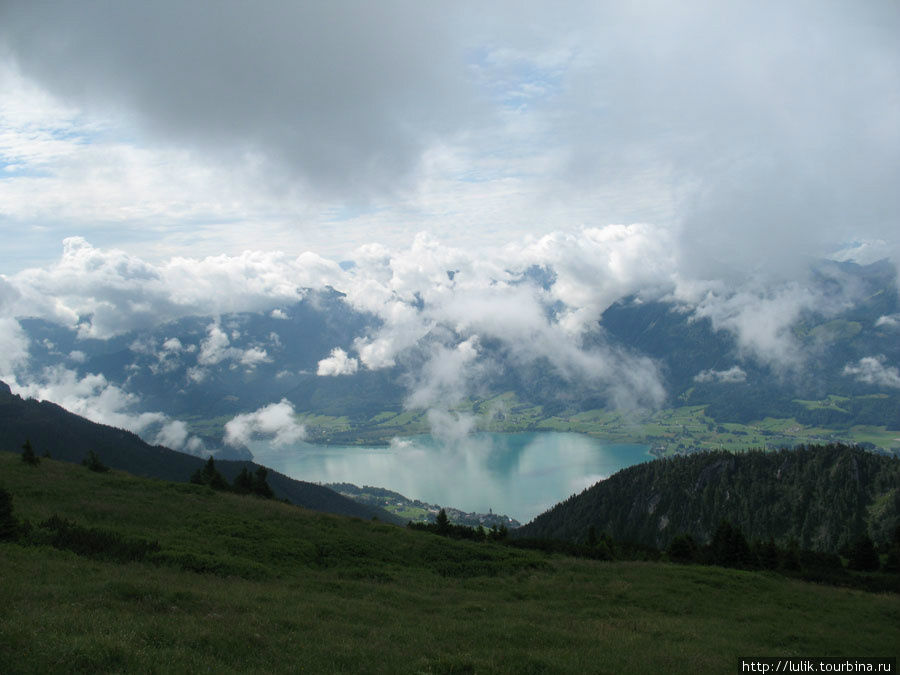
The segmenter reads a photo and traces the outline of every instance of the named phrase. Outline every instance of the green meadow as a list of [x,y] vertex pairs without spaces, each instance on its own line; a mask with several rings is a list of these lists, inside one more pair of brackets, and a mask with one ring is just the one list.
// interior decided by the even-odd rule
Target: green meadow
[[[736,451],[838,442],[850,444],[864,443],[887,451],[900,447],[900,431],[881,426],[856,425],[841,429],[803,424],[792,418],[765,418],[748,423],[720,422],[706,414],[707,405],[689,405],[652,411],[625,413],[608,410],[591,410],[568,414],[546,414],[540,406],[519,401],[512,391],[478,401],[466,400],[458,407],[457,412],[472,415],[479,430],[497,432],[538,431],[558,431],[583,433],[613,443],[636,443],[650,445],[657,456],[668,456],[698,450],[726,449]],[[307,427],[310,442],[333,443],[387,443],[392,437],[428,433],[429,429],[424,411],[382,412],[367,420],[304,413],[299,418]],[[842,410],[850,398],[830,395],[824,399],[815,401],[800,400],[794,401],[808,410]]]
[[[590,561],[509,548],[499,544],[456,541],[381,523],[315,513],[274,501],[213,491],[205,487],[137,478],[120,472],[92,473],[83,467],[44,459],[35,467],[24,464],[16,453],[0,453],[0,486],[12,495],[14,517],[32,526],[17,542],[0,541],[0,673],[106,672],[323,673],[736,673],[739,656],[896,656],[900,637],[900,597],[804,583],[767,573],[661,563]],[[41,524],[55,515],[95,532],[111,533],[128,542],[149,542],[147,552],[130,561],[112,560],[100,550],[79,553],[53,546],[52,532]]]

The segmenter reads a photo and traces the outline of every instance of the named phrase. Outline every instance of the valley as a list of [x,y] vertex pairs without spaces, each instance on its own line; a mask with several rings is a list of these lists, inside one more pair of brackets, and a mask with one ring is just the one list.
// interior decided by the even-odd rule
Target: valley
[[[634,443],[650,445],[654,456],[665,456],[712,449],[740,451],[757,448],[774,449],[802,444],[838,442],[860,445],[885,452],[900,453],[900,430],[877,425],[855,424],[842,429],[801,423],[794,418],[770,417],[747,423],[723,421],[719,422],[706,414],[707,404],[666,408],[655,411],[618,412],[599,409],[582,411],[564,415],[545,415],[541,406],[520,402],[512,391],[486,399],[469,402],[453,411],[459,415],[472,415],[477,430],[504,433],[535,431],[558,431],[582,433],[613,443]],[[311,442],[330,444],[388,444],[392,438],[428,433],[429,429],[426,411],[385,412],[364,420],[352,420],[348,416],[335,417],[312,413],[299,413],[298,420],[305,425]],[[819,401],[795,401],[806,410],[844,410],[839,404],[852,398],[830,395]],[[212,429],[216,422],[197,421],[195,428],[199,434],[205,429]]]

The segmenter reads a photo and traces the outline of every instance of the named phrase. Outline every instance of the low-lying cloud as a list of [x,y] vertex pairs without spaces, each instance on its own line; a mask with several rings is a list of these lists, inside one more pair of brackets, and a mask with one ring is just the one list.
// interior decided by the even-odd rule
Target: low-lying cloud
[[358,371],[359,363],[357,359],[349,357],[347,353],[341,348],[334,348],[328,357],[319,361],[317,365],[317,376],[329,376],[352,375]]
[[747,373],[739,366],[735,365],[728,369],[719,371],[711,369],[703,370],[694,377],[695,381],[701,383],[713,382],[730,383],[738,383],[746,381]]
[[[392,250],[375,243],[358,248],[351,265],[339,265],[315,254],[254,253],[199,259],[176,258],[156,264],[113,250],[97,249],[81,239],[67,240],[59,263],[1,278],[0,375],[28,382],[28,339],[17,320],[25,316],[40,317],[76,330],[79,338],[107,338],[192,315],[209,317],[204,336],[195,344],[175,338],[136,338],[131,349],[145,356],[151,373],[165,373],[184,367],[190,379],[201,382],[216,368],[253,370],[271,361],[282,340],[274,333],[261,342],[246,341],[238,327],[220,319],[229,312],[262,312],[272,317],[287,316],[283,308],[310,296],[311,291],[337,290],[348,307],[375,318],[363,332],[319,359],[316,371],[319,376],[348,376],[365,369],[402,368],[408,389],[407,407],[435,411],[436,424],[451,414],[463,427],[468,423],[452,410],[466,397],[478,394],[482,383],[496,373],[498,354],[507,367],[525,367],[539,362],[555,376],[622,409],[653,408],[666,400],[665,378],[655,360],[605,341],[601,316],[610,305],[625,296],[636,302],[669,300],[690,317],[710,320],[713,329],[734,335],[739,360],[749,359],[776,369],[801,369],[810,355],[791,327],[810,312],[828,317],[850,306],[860,295],[854,281],[836,266],[819,265],[813,273],[828,284],[815,284],[810,269],[796,270],[792,279],[751,276],[741,280],[705,279],[680,266],[669,229],[646,224],[575,230],[511,242],[498,250],[472,251],[448,246],[426,233],[416,237],[407,249]],[[282,409],[277,402],[265,416],[235,419],[229,439],[241,442]],[[741,382],[747,373],[737,363],[727,370],[699,372],[698,381]],[[872,365],[849,365],[848,376],[876,378],[854,370]],[[880,318],[878,327],[890,330],[894,316]]]
[[103,374],[91,373],[81,376],[75,371],[60,365],[47,368],[22,383],[13,378],[6,380],[13,392],[23,397],[51,401],[72,412],[95,422],[129,430],[151,441],[179,451],[201,455],[206,451],[202,440],[192,435],[184,422],[176,420],[161,412],[139,412],[141,401],[139,396],[109,382]]
[[296,421],[293,405],[283,398],[280,402],[265,406],[251,413],[239,414],[226,423],[224,439],[225,444],[235,447],[245,446],[255,439],[263,438],[270,439],[275,446],[284,446],[303,439],[306,434],[305,427]]
[[862,358],[854,364],[847,364],[843,371],[844,375],[851,376],[860,382],[881,387],[900,388],[900,371],[898,367],[889,365],[884,354]]

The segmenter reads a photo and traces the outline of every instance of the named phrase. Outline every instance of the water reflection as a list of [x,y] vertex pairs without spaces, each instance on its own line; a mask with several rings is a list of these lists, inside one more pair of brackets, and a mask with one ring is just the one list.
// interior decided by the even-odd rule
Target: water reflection
[[324,446],[301,443],[278,447],[263,441],[251,443],[255,461],[297,479],[315,482],[344,482],[388,488],[412,498],[471,511],[504,513],[524,523],[558,502],[622,468],[651,459],[646,445],[607,444],[581,434],[543,432],[507,434],[478,433],[456,442],[444,442],[425,435],[396,440],[388,447]]

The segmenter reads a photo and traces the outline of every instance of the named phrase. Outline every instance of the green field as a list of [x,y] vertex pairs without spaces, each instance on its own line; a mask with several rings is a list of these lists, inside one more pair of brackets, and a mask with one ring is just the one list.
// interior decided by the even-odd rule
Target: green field
[[[12,496],[15,516],[35,525],[25,544],[0,541],[0,673],[104,672],[517,673],[679,673],[736,672],[738,656],[896,656],[900,637],[900,597],[808,584],[765,573],[657,563],[587,561],[517,550],[494,544],[455,541],[384,524],[313,513],[278,502],[211,491],[205,487],[135,478],[121,472],[91,473],[82,467],[44,459],[37,467],[26,466],[14,453],[0,453],[0,483]],[[159,550],[135,562],[116,562],[51,547],[41,522],[54,514],[128,538],[158,542]]]
[[[791,447],[798,444],[845,443],[866,443],[886,451],[900,447],[900,431],[874,426],[859,426],[838,430],[801,424],[792,418],[768,418],[745,424],[718,421],[705,415],[706,405],[700,405],[630,413],[602,410],[592,410],[566,415],[545,415],[540,407],[518,401],[512,391],[483,400],[466,402],[458,411],[474,415],[477,428],[484,431],[505,432],[548,430],[584,433],[614,443],[637,443],[650,445],[656,455],[662,456],[708,449],[746,450],[750,449]],[[330,417],[305,413],[300,417],[310,433],[310,441],[328,443],[387,443],[392,437],[427,433],[429,429],[424,411],[417,410],[399,413],[383,412],[366,421],[351,422],[347,417]],[[843,410],[839,407],[848,398],[831,395],[820,401],[795,401],[808,409]]]

